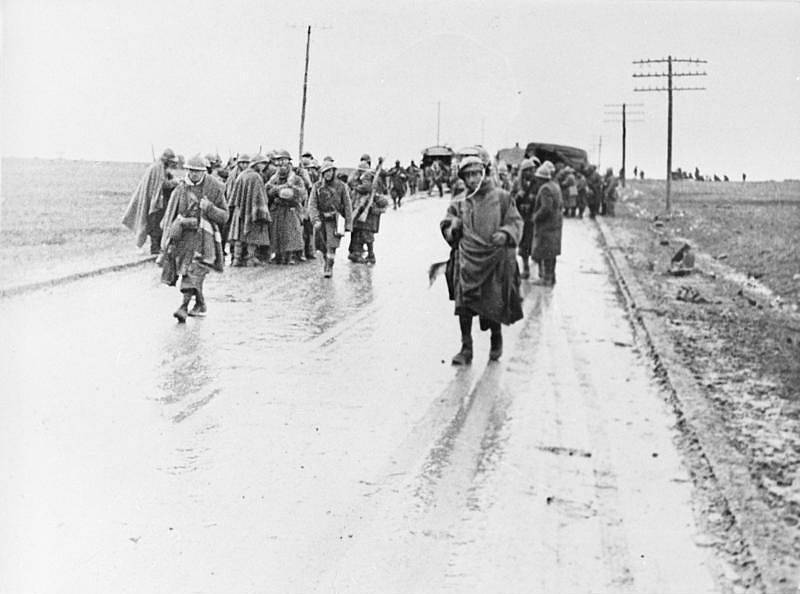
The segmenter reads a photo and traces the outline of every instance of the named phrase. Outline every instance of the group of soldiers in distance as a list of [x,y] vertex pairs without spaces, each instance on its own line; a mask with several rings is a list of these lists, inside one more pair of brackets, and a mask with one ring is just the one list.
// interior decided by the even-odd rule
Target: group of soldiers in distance
[[[348,260],[357,263],[376,264],[375,235],[379,232],[381,215],[390,207],[400,208],[404,196],[418,192],[420,181],[429,192],[448,184],[455,201],[467,191],[457,163],[454,177],[448,176],[448,168],[438,161],[420,169],[414,162],[403,168],[398,160],[390,169],[384,168],[382,158],[374,168],[369,154],[362,155],[358,167],[349,175],[340,174],[334,159],[326,156],[320,164],[311,153],[304,153],[296,166],[287,150],[253,155],[239,154],[224,164],[217,155],[195,155],[182,165],[188,174],[180,181],[173,175],[180,162],[172,149],[166,149],[158,160],[147,169],[131,200],[122,222],[136,233],[137,245],[142,246],[149,236],[151,249],[162,269],[162,282],[174,287],[179,282],[183,301],[173,315],[182,324],[189,317],[206,315],[207,305],[203,289],[205,275],[212,270],[221,271],[228,258],[230,266],[292,265],[317,258],[316,252],[322,252],[323,276],[331,278],[336,252],[346,232],[350,233]],[[598,214],[613,215],[617,181],[609,171],[603,179],[592,166],[580,171],[560,163],[541,162],[534,156],[513,167],[492,163],[485,149],[476,147],[473,155],[464,152],[459,163],[468,162],[467,157],[478,158],[485,170],[484,178],[499,190],[506,190],[520,216],[520,237],[510,243],[523,259],[522,279],[530,276],[530,258],[539,264],[539,283],[549,285],[555,284],[555,258],[560,252],[561,215],[582,217],[587,207],[591,218]],[[558,211],[557,221],[534,223],[535,215],[541,206],[540,188],[547,182],[558,190],[557,200],[547,208]],[[557,241],[550,240],[546,226],[557,227]],[[537,242],[546,249],[537,251]],[[536,174],[548,171],[549,177]]]

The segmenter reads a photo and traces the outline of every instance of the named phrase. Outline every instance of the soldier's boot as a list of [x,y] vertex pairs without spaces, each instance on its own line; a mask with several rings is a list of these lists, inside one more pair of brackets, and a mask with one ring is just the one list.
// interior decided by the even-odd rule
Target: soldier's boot
[[330,255],[326,254],[324,258],[324,269],[323,276],[326,278],[330,278],[332,275],[332,270],[334,262],[334,258]]
[[547,280],[548,284],[552,286],[556,283],[556,277],[555,272],[556,264],[556,260],[557,259],[553,258],[549,260],[548,267],[548,273]]
[[530,276],[530,271],[529,258],[527,257],[523,257],[523,270],[520,275],[522,279],[528,279]]
[[202,289],[197,289],[195,296],[195,303],[191,310],[188,311],[188,316],[197,317],[202,317],[206,315],[207,311],[206,303],[203,294]]
[[236,241],[233,245],[233,249],[232,266],[237,267],[245,266],[243,261],[242,256],[243,246],[242,242]]
[[178,323],[185,323],[188,315],[188,306],[191,299],[193,295],[193,292],[187,292],[189,291],[183,293],[183,299],[182,303],[178,309],[172,315],[177,319]]
[[489,359],[492,361],[498,361],[502,355],[503,349],[503,342],[501,328],[498,323],[497,327],[491,327],[490,348]]
[[473,343],[471,334],[472,316],[466,315],[460,315],[459,320],[461,335],[461,349],[452,359],[452,365],[466,365],[471,363],[473,356]]
[[373,243],[367,243],[367,249],[368,253],[365,261],[368,263],[375,264],[376,262],[376,258],[374,252],[374,247]]

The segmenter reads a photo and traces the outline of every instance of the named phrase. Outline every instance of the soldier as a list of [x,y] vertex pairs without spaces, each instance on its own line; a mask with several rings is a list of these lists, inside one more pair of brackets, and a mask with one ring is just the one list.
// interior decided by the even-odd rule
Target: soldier
[[594,219],[598,213],[598,211],[602,194],[602,179],[595,165],[589,165],[586,171],[587,189],[587,203],[590,213],[589,218]]
[[272,220],[269,212],[265,185],[262,177],[262,173],[268,161],[267,157],[257,154],[252,160],[249,168],[238,175],[232,191],[229,207],[232,211],[230,218],[230,240],[234,246],[232,266],[256,266],[262,263],[259,257],[259,249],[270,245],[269,225]]
[[221,227],[221,235],[224,249],[226,254],[233,254],[233,248],[229,246],[229,239],[231,220],[233,216],[234,210],[231,205],[233,190],[237,177],[250,166],[250,157],[246,154],[241,154],[233,158],[227,179],[225,181],[225,192],[226,202],[229,207],[229,220]]
[[296,264],[295,254],[304,250],[302,227],[302,212],[306,204],[307,194],[304,181],[292,170],[290,154],[285,149],[275,152],[275,160],[278,170],[267,183],[267,197],[274,205],[274,231],[271,238],[277,264]]
[[418,183],[421,173],[421,170],[412,160],[406,170],[407,178],[408,178],[409,194],[412,196],[416,195]]
[[321,168],[321,179],[313,186],[309,202],[309,213],[316,235],[316,242],[318,249],[324,254],[324,277],[331,278],[336,250],[339,246],[344,232],[350,232],[352,228],[352,207],[348,188],[346,184],[336,178],[336,166],[332,159],[325,161]]
[[[378,233],[380,224],[380,217],[388,209],[388,199],[378,191],[379,181],[377,172],[368,169],[362,171],[359,182],[352,198],[353,224],[348,258],[354,263],[377,263],[374,251],[374,236]],[[363,255],[365,245],[367,252],[366,260]]]
[[501,324],[511,324],[522,318],[522,313],[515,248],[521,238],[523,222],[510,194],[497,188],[489,176],[488,165],[477,156],[466,156],[459,164],[459,174],[465,184],[466,191],[452,199],[440,228],[445,239],[452,249],[447,269],[447,276],[450,299],[455,301],[455,314],[459,316],[461,335],[461,350],[451,359],[454,365],[468,365],[473,358],[472,317],[479,316],[481,330],[491,330],[490,360],[495,361],[501,357],[503,347]]
[[177,167],[178,163],[175,153],[172,149],[166,148],[159,159],[148,167],[139,182],[133,194],[123,217],[122,223],[136,234],[136,244],[138,248],[144,244],[148,236],[150,237],[150,253],[156,256],[160,251],[162,232],[160,225],[169,196],[164,192],[174,187],[167,177],[169,170]]
[[[198,154],[187,161],[188,176],[181,181],[172,193],[162,221],[164,232],[162,243],[162,282],[173,287],[180,276],[180,290],[183,295],[182,303],[173,315],[180,323],[185,323],[187,316],[205,316],[207,309],[203,288],[204,279],[209,270],[222,271],[224,259],[218,226],[226,223],[228,215],[223,185],[206,172],[205,160]],[[187,310],[193,296],[195,301],[192,311]]]
[[406,182],[408,177],[405,169],[400,165],[400,161],[396,159],[394,167],[388,171],[390,189],[390,193],[393,203],[393,208],[395,210],[401,206],[401,202],[406,192],[407,187]]
[[560,187],[552,178],[554,167],[549,161],[545,161],[535,172],[535,176],[545,181],[538,191],[536,199],[536,209],[532,216],[534,224],[533,258],[541,262],[543,271],[542,278],[532,283],[548,286],[554,285],[556,281],[555,272],[556,257],[561,254],[561,238],[563,222],[562,214],[563,204]]
[[587,183],[586,178],[580,170],[575,172],[577,195],[577,214],[578,218],[582,218],[587,204]]
[[507,191],[511,191],[512,187],[512,182],[509,173],[508,167],[505,162],[501,161],[498,166],[497,173],[498,171],[498,184],[499,188]]
[[619,179],[613,175],[613,168],[608,168],[603,181],[604,203],[605,205],[604,214],[608,216],[615,216],[615,205],[618,195],[618,189]]
[[432,195],[434,186],[438,189],[440,197],[443,197],[443,184],[447,175],[445,168],[442,165],[439,160],[434,160],[430,169],[431,183],[428,189],[428,196]]
[[523,221],[523,228],[518,250],[519,255],[522,259],[523,269],[520,276],[525,279],[530,278],[530,270],[529,259],[531,255],[533,236],[533,224],[532,215],[534,211],[534,203],[538,188],[538,184],[534,175],[538,159],[534,157],[533,159],[525,159],[521,162],[519,176],[512,189],[512,196],[515,200],[519,212]]

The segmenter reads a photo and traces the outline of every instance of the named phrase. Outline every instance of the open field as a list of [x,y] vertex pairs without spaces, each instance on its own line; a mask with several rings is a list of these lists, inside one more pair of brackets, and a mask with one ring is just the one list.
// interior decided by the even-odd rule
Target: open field
[[[617,217],[604,219],[623,245],[630,267],[652,303],[653,312],[664,321],[677,359],[671,363],[689,370],[705,400],[706,411],[722,424],[722,434],[747,463],[747,475],[771,513],[768,518],[759,518],[765,534],[773,538],[782,558],[800,560],[800,364],[800,315],[796,312],[800,293],[800,182],[730,183],[677,182],[674,186],[672,217],[664,215],[664,182],[630,182],[617,209]],[[700,271],[683,278],[666,274],[672,254],[687,240],[697,251]],[[778,308],[748,297],[746,275],[723,274],[719,271],[750,273],[781,299]],[[702,298],[695,301],[678,299],[686,287]]]
[[119,223],[132,193],[147,164],[27,159],[2,159],[2,208],[0,214],[0,284],[5,286],[22,282],[39,280],[46,276],[61,276],[85,269],[97,268],[146,255],[146,250],[136,249],[132,233]]

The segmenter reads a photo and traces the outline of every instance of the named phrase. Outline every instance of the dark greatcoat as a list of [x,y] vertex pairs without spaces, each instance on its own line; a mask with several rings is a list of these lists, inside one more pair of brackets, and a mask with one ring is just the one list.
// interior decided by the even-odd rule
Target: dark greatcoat
[[254,169],[250,168],[240,174],[235,181],[230,198],[230,207],[232,211],[229,239],[255,245],[270,245],[269,224],[272,220],[268,209],[266,189],[261,174]]
[[148,226],[148,216],[164,209],[165,202],[162,196],[162,188],[166,178],[166,168],[163,162],[159,160],[149,165],[133,194],[124,214],[122,223],[136,234],[136,247],[141,247],[145,242],[151,229]]
[[[521,238],[523,223],[522,218],[509,193],[495,187],[492,181],[486,179],[474,196],[459,195],[453,199],[448,208],[445,219],[440,222],[440,229],[451,248],[451,255],[447,270],[448,287],[451,300],[455,301],[455,314],[470,313],[479,315],[481,328],[487,329],[490,321],[506,324],[511,324],[523,317],[519,291],[520,281],[515,252],[515,247]],[[495,246],[490,239],[497,230],[507,234],[507,243],[502,246]]]
[[553,259],[561,253],[561,240],[563,220],[563,202],[559,185],[554,181],[549,181],[539,188],[536,199],[537,208],[533,214],[534,233],[532,257],[538,261],[549,259]]
[[314,184],[309,201],[309,213],[312,224],[322,223],[322,227],[316,233],[317,249],[324,252],[339,247],[341,236],[336,233],[338,217],[344,217],[344,227],[347,232],[352,231],[352,207],[349,192],[346,184],[334,177],[331,182],[327,182],[323,179]]
[[[302,218],[304,214],[307,195],[304,180],[292,171],[285,178],[278,172],[271,177],[266,187],[268,199],[274,205],[272,243],[272,249],[277,253],[300,251],[304,249],[304,243],[302,231]],[[292,190],[292,198],[280,198],[280,190],[287,188]]]
[[[167,270],[172,271],[173,275],[184,276],[190,273],[194,263],[221,272],[223,268],[224,258],[219,227],[227,221],[228,211],[224,196],[224,186],[210,175],[206,174],[201,182],[192,186],[185,180],[181,181],[172,193],[161,224],[164,232],[161,245],[164,256],[162,267],[166,269],[162,279],[166,284],[174,284],[174,278],[166,274]],[[203,197],[212,202],[204,214],[200,209],[200,202]],[[182,224],[176,220],[179,214],[186,219]]]

